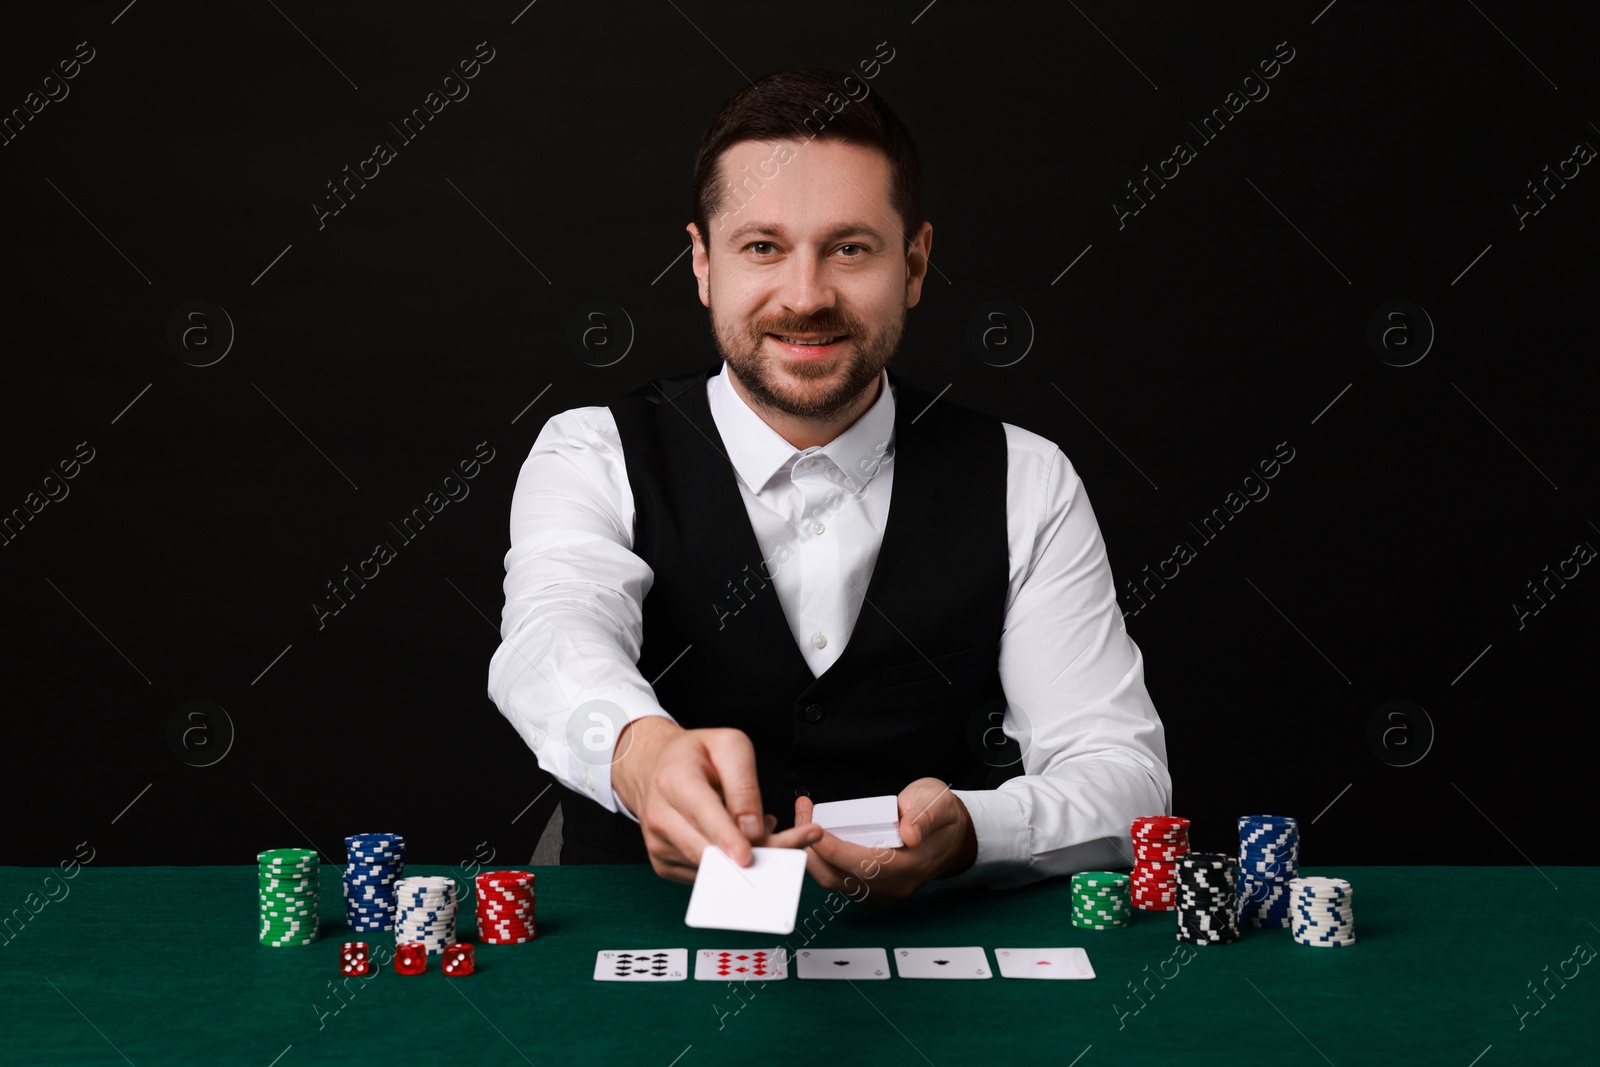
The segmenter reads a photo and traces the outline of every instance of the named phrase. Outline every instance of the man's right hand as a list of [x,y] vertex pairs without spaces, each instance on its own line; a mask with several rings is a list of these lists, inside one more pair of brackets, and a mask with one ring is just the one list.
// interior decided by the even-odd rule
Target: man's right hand
[[666,717],[652,715],[629,722],[618,736],[611,773],[613,790],[639,821],[653,869],[663,878],[686,883],[693,881],[705,846],[716,845],[740,867],[751,863],[751,847],[805,847],[821,839],[821,828],[807,824],[774,835],[776,816],[763,814],[753,745],[742,731],[730,728],[685,729]]

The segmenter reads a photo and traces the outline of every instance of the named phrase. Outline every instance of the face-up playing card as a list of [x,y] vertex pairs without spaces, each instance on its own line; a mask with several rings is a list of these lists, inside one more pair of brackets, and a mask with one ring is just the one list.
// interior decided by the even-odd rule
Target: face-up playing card
[[765,949],[735,949],[727,950],[703,949],[696,952],[695,979],[706,981],[767,981],[785,979],[788,975],[788,958],[782,947]]
[[1001,975],[1008,978],[1029,979],[1092,979],[1096,976],[1083,948],[997,948],[995,952]]
[[753,862],[749,867],[739,867],[716,846],[708,846],[702,854],[685,919],[686,924],[693,927],[777,934],[787,934],[793,931],[805,869],[805,850],[789,848],[752,848]]
[[796,974],[799,979],[843,979],[864,980],[887,979],[891,977],[886,951],[882,947],[823,950],[801,950],[796,955]]
[[893,953],[897,973],[900,978],[958,979],[988,979],[993,975],[982,947],[958,947],[954,948],[896,948]]
[[600,981],[653,982],[658,981],[679,981],[687,978],[687,950],[683,948],[667,949],[605,950],[597,954],[594,979]]

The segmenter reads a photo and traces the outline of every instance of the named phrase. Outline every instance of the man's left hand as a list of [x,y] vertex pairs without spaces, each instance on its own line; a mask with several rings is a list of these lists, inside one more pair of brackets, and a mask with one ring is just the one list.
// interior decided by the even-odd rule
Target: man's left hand
[[[868,894],[860,900],[870,904],[887,904],[902,900],[932,880],[968,869],[977,855],[976,835],[969,812],[947,784],[932,777],[911,782],[897,797],[900,818],[898,829],[905,846],[894,850],[868,848],[843,841],[828,831],[819,842],[806,848],[808,872],[821,887],[854,896],[853,885],[866,881]],[[795,827],[812,822],[812,802],[808,797],[796,799]]]

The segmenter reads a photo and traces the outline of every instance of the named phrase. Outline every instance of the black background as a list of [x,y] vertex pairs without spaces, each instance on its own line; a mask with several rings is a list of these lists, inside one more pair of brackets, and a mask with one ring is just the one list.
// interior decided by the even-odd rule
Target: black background
[[[7,222],[0,512],[18,508],[83,441],[95,458],[0,549],[4,644],[6,863],[53,864],[88,839],[103,863],[241,863],[263,847],[312,843],[337,862],[346,832],[402,831],[418,862],[526,861],[559,795],[484,692],[499,619],[508,509],[519,465],[548,416],[715,359],[685,250],[692,150],[718,104],[750,78],[790,65],[852,69],[888,44],[894,55],[870,83],[910,125],[926,170],[934,266],[894,366],[913,382],[1057,440],[1085,479],[1120,587],[1189,541],[1199,554],[1144,606],[1122,597],[1167,734],[1177,813],[1194,818],[1196,847],[1227,848],[1242,812],[1299,815],[1306,863],[1580,863],[1591,698],[1576,684],[1595,641],[1592,565],[1517,625],[1526,583],[1600,538],[1594,495],[1593,248],[1600,179],[1588,165],[1520,228],[1513,202],[1581,141],[1598,146],[1593,5],[1309,3],[1113,4],[566,2],[204,5],[113,0],[10,12],[0,46],[0,110],[9,113],[86,39],[95,57],[0,153]],[[395,560],[321,629],[311,604],[482,443],[495,457]],[[1195,160],[1120,228],[1112,203],[1282,43],[1295,57]],[[625,359],[596,368],[565,341],[574,308],[598,298],[625,308],[636,335]],[[1020,363],[994,367],[965,342],[973,312],[994,299],[1026,308],[1037,337]],[[1425,359],[1397,368],[1367,344],[1368,318],[1394,299],[1421,305],[1438,333]],[[193,367],[167,342],[168,321],[191,299],[225,307],[237,337],[220,363]],[[233,743],[213,766],[187,766],[167,736],[172,716],[193,699],[225,708]],[[410,145],[390,129],[482,42],[495,57]],[[1296,458],[1208,545],[1191,530],[1283,442]],[[312,204],[383,139],[398,156],[319,231]],[[1367,739],[1374,710],[1398,698],[1427,711],[1402,721],[1384,753]]]

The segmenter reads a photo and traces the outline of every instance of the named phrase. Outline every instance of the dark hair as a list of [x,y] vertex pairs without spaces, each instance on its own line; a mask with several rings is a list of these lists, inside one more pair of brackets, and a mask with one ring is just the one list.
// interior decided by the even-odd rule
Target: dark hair
[[832,140],[882,150],[888,158],[891,205],[900,217],[903,241],[906,247],[923,221],[923,190],[919,158],[907,128],[880,96],[870,94],[859,99],[847,87],[866,88],[864,81],[852,75],[826,69],[791,69],[771,73],[733,94],[723,105],[701,137],[694,161],[693,219],[709,252],[711,237],[708,222],[722,207],[725,191],[719,157],[728,147],[743,141]]

